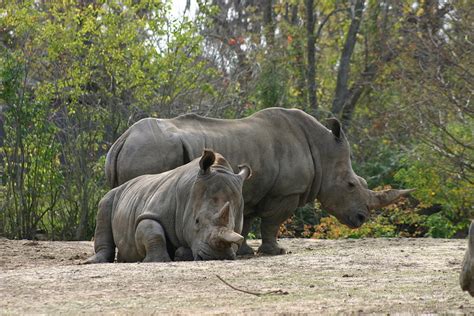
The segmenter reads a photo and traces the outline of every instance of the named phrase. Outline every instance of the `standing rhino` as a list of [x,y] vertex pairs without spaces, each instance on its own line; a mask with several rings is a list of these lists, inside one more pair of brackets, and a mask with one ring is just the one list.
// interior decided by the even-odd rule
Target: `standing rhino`
[[468,244],[468,248],[467,248],[463,262],[462,270],[460,276],[460,284],[463,291],[468,291],[469,294],[474,297],[474,221],[472,221],[469,229]]
[[[199,155],[200,148],[211,147],[219,151],[232,163],[245,161],[251,164],[254,176],[243,186],[243,194],[245,202],[243,236],[248,233],[253,219],[257,216],[261,218],[261,228],[262,242],[258,252],[277,255],[286,251],[277,245],[276,237],[280,224],[292,215],[296,208],[318,199],[324,208],[349,227],[360,227],[369,215],[369,210],[390,204],[402,195],[407,194],[411,190],[388,190],[377,192],[368,190],[366,181],[354,173],[351,166],[349,144],[338,121],[334,119],[329,120],[329,129],[320,124],[315,118],[298,109],[269,108],[242,119],[230,120],[207,118],[191,114],[187,114],[171,119],[160,119],[148,118],[140,120],[119,137],[108,152],[105,168],[108,183],[113,187],[140,175],[148,173],[156,173],[172,169],[188,162]],[[239,250],[239,254],[250,254],[254,251],[244,242]]]
[[226,259],[235,259],[235,254],[232,248],[233,244],[240,244],[244,239],[240,234],[243,223],[243,206],[242,187],[244,180],[249,177],[251,172],[249,166],[241,166],[240,174],[234,174],[229,164],[220,154],[205,149],[202,157],[170,171],[159,174],[139,176],[108,192],[100,202],[95,234],[95,255],[88,259],[86,263],[114,262],[116,247],[118,250],[117,261],[124,262],[144,261],[149,262],[170,261],[178,248],[180,255],[185,256],[191,252],[195,260]]

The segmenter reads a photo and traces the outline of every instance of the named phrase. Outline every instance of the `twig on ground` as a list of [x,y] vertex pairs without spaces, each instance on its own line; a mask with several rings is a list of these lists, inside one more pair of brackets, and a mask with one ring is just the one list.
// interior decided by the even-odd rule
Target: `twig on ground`
[[266,292],[257,292],[249,291],[242,289],[240,289],[230,284],[221,277],[220,276],[216,274],[216,277],[225,284],[231,288],[237,291],[243,292],[244,293],[253,295],[258,296],[269,295],[273,294],[280,295],[285,295],[290,294],[286,291],[284,291],[280,289]]

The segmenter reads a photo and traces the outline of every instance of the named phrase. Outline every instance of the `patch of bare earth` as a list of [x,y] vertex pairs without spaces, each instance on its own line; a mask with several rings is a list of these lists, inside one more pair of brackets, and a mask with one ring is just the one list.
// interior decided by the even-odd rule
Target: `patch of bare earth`
[[[77,265],[92,254],[92,242],[41,242],[0,240],[0,313],[8,314],[55,313],[107,313],[122,314],[136,313],[209,314],[228,313],[237,314],[332,313],[474,313],[474,300],[459,289],[458,278],[462,259],[466,246],[466,240],[419,239],[303,240],[304,239],[280,240],[291,253],[286,255],[271,257],[258,256],[253,258],[228,261]],[[238,291],[221,282],[216,275],[233,286],[246,291],[262,293],[279,289],[278,293],[258,296]],[[258,243],[254,241],[251,245],[256,247]]]

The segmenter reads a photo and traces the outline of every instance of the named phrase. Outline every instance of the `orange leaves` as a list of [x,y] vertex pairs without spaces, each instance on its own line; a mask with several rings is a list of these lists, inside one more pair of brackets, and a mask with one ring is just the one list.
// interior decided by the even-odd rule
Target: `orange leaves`
[[239,36],[237,37],[228,39],[228,42],[227,40],[228,45],[233,46],[239,44],[237,45],[241,45],[245,43],[245,38],[243,36]]

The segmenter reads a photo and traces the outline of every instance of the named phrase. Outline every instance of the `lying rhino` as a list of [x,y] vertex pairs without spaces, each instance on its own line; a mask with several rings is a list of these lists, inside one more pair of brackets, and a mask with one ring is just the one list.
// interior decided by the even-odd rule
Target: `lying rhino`
[[474,221],[472,221],[469,229],[468,244],[468,248],[466,251],[460,276],[460,284],[463,291],[468,291],[469,294],[474,297]]
[[235,253],[232,248],[233,244],[240,244],[244,239],[240,234],[243,222],[243,206],[242,187],[244,180],[249,177],[251,172],[249,166],[242,166],[239,174],[234,174],[229,164],[220,154],[205,149],[202,157],[175,169],[164,173],[137,177],[108,192],[100,202],[95,234],[95,255],[88,259],[86,263],[114,262],[116,247],[118,250],[117,261],[122,262],[146,261],[171,261],[177,248],[181,256],[192,254],[195,260],[226,259],[235,259]]
[[[355,174],[351,167],[350,154],[350,147],[338,121],[334,119],[330,120],[329,129],[320,124],[315,118],[298,109],[268,108],[243,119],[229,120],[206,118],[191,114],[184,115],[171,119],[146,118],[134,124],[115,142],[108,153],[105,168],[109,184],[113,187],[140,175],[148,173],[156,173],[172,169],[188,162],[198,156],[201,148],[211,147],[219,151],[232,163],[245,161],[251,164],[254,176],[244,185],[243,192],[245,202],[243,236],[248,233],[253,219],[257,216],[261,218],[262,244],[258,251],[269,254],[278,254],[286,252],[275,241],[281,223],[291,216],[296,208],[318,199],[324,208],[349,227],[360,227],[369,215],[369,210],[390,204],[402,195],[407,194],[411,190],[388,190],[377,192],[368,190],[366,181]],[[239,250],[241,254],[254,252],[245,242]]]

